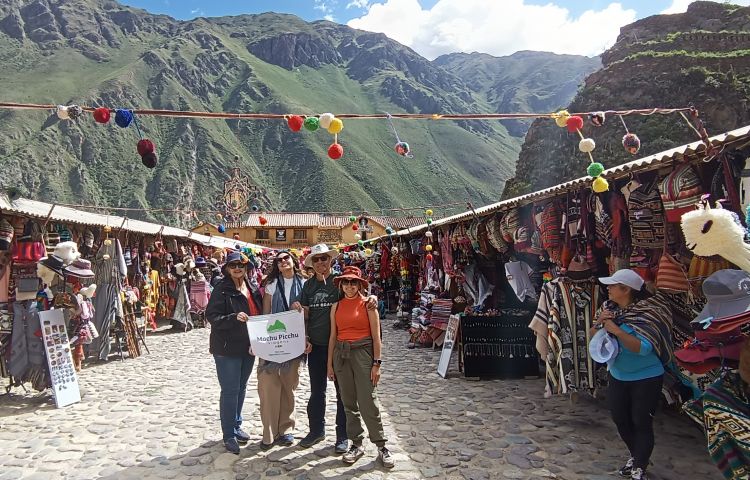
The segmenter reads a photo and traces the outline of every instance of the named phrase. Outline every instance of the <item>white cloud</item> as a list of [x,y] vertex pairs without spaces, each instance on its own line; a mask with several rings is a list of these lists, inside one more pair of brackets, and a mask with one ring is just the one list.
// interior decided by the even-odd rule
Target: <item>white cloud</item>
[[205,16],[205,13],[202,9],[198,8],[197,8],[190,11],[191,14],[197,16]]
[[[670,6],[661,12],[663,14],[669,14],[682,13],[686,12],[689,4],[696,0],[673,0]],[[746,0],[732,0],[725,3],[728,3],[739,5],[750,5],[750,1]]]
[[330,1],[322,0],[315,0],[314,3],[313,8],[322,12],[329,14],[333,12],[333,8],[337,2],[334,0]]
[[351,0],[346,6],[347,10],[354,7],[362,9],[367,9],[369,5],[369,0]]
[[328,21],[333,22],[335,21],[335,19],[333,15],[328,14],[323,17],[323,18]]
[[523,0],[440,0],[430,9],[423,9],[418,0],[386,0],[371,4],[367,13],[348,22],[349,27],[384,33],[391,38],[411,47],[423,56],[432,59],[442,54],[460,51],[465,52],[477,51],[497,55],[507,55],[520,50],[535,50],[584,55],[597,55],[615,42],[620,28],[636,19],[636,12],[632,9],[626,9],[619,3],[612,3],[600,10],[589,10],[574,18],[568,10],[552,3],[544,5],[532,5]]

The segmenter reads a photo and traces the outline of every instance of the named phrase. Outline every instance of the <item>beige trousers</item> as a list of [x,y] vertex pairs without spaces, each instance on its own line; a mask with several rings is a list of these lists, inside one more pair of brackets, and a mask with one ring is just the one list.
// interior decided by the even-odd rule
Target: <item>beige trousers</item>
[[260,403],[261,419],[263,427],[263,443],[271,445],[278,437],[287,433],[295,427],[295,401],[294,394],[299,382],[299,368],[301,360],[296,358],[287,368],[265,371],[261,368],[258,369],[258,391]]

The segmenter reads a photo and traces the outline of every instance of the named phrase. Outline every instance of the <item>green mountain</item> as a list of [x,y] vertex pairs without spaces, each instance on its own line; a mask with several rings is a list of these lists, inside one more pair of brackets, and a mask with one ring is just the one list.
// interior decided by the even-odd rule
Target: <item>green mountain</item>
[[[509,56],[497,57],[482,53],[454,53],[438,57],[433,63],[463,79],[469,88],[496,113],[527,112],[551,112],[567,105],[577,92],[585,77],[601,67],[600,58],[571,55],[562,55],[545,52],[519,51]],[[502,122],[513,136],[523,137],[528,129],[531,122],[518,120],[511,120]]]
[[[0,4],[1,101],[95,106],[210,111],[320,114],[393,112],[462,113],[510,108],[516,105],[496,101],[497,95],[469,86],[459,68],[455,74],[404,46],[383,36],[324,21],[308,23],[294,16],[271,13],[182,21],[124,6],[112,0],[6,0]],[[142,116],[136,120],[141,133],[155,142],[159,163],[152,171],[143,166],[136,152],[137,129],[97,124],[88,114],[77,121],[59,120],[53,111],[0,110],[0,159],[3,171],[2,186],[17,185],[33,198],[55,202],[140,208],[175,208],[200,210],[213,207],[237,155],[240,167],[262,190],[266,209],[296,211],[333,211],[441,204],[469,199],[478,205],[497,200],[505,179],[512,175],[521,142],[499,122],[463,121],[393,121],[401,138],[412,146],[413,160],[394,154],[395,139],[386,120],[347,120],[338,140],[346,151],[341,161],[331,161],[325,152],[334,139],[326,131],[293,133],[282,120],[223,120]],[[129,217],[166,221],[180,225],[193,225],[197,219],[189,214],[132,212]],[[537,106],[525,96],[517,95],[519,109]],[[546,86],[540,97],[558,96]]]
[[286,332],[286,325],[279,320],[277,320],[272,324],[267,326],[267,331],[268,333],[281,332]]
[[[587,77],[584,85],[567,108],[571,112],[588,112],[612,109],[668,108],[695,105],[710,135],[715,135],[750,123],[750,8],[720,3],[699,1],[691,4],[686,13],[673,15],[657,15],[640,20],[622,28],[616,44],[602,55],[603,68]],[[579,136],[556,126],[552,120],[536,120],[527,133],[518,162],[516,175],[506,183],[502,197],[507,198],[544,188],[585,175],[588,157],[578,150]],[[640,137],[642,147],[636,156],[629,155],[620,143],[626,129],[617,117],[607,118],[603,127],[595,127],[586,120],[582,134],[595,140],[594,158],[608,168],[700,139],[679,114],[624,117],[629,130]]]

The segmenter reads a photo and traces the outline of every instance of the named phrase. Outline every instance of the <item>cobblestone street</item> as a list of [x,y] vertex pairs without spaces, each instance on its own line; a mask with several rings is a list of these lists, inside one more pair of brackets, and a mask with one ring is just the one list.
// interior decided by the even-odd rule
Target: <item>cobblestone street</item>
[[[386,472],[375,460],[375,447],[367,442],[367,454],[353,466],[345,466],[333,452],[333,409],[329,409],[328,440],[310,449],[280,446],[264,453],[259,447],[261,427],[257,406],[256,375],[253,371],[244,410],[245,430],[254,436],[238,457],[225,452],[220,440],[218,413],[219,388],[212,359],[208,352],[208,331],[204,329],[185,333],[161,333],[148,336],[150,354],[135,360],[88,366],[80,377],[83,402],[58,411],[47,394],[23,394],[20,389],[0,398],[0,479],[172,479],[192,477],[212,480],[281,478],[308,479],[418,479],[429,478],[464,479],[535,479],[546,478],[602,480],[611,479],[626,455],[604,405],[582,396],[575,405],[565,398],[543,399],[543,380],[507,381],[473,381],[462,378],[454,364],[446,381],[436,374],[439,351],[405,348],[406,333],[392,331],[386,319],[383,382],[379,388],[387,434],[397,462],[396,468]],[[686,417],[672,412],[659,412],[656,421],[657,438],[652,471],[654,479],[718,479],[722,477],[709,460],[702,434]],[[307,373],[304,368],[298,398],[298,423],[295,435],[299,440],[306,432]]]

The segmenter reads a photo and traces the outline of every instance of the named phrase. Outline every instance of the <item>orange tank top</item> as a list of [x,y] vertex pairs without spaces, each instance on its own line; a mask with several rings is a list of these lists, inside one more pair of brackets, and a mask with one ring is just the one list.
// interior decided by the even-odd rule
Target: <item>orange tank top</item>
[[337,331],[337,340],[351,342],[363,339],[371,336],[368,313],[365,299],[361,297],[350,298],[343,298],[338,302],[335,315]]

